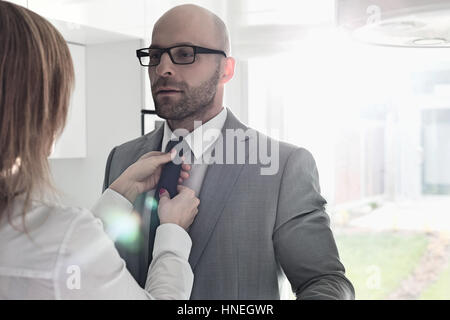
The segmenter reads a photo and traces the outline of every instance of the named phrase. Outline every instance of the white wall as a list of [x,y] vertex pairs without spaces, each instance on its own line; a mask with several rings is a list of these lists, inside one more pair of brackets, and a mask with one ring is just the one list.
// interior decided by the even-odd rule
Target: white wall
[[142,104],[141,68],[134,54],[134,50],[140,47],[140,40],[125,41],[107,44],[91,45],[86,47],[86,98],[87,112],[86,116],[87,130],[87,157],[80,159],[50,159],[50,164],[56,187],[64,193],[63,202],[68,205],[86,207],[90,208],[101,194],[105,165],[110,150],[117,145],[140,136],[140,111]]
[[68,46],[71,54],[74,67],[75,77],[75,81],[74,90],[71,97],[71,102],[65,127],[61,135],[57,140],[50,158],[82,158],[86,157],[86,83],[86,48],[82,45],[75,45],[69,43]]

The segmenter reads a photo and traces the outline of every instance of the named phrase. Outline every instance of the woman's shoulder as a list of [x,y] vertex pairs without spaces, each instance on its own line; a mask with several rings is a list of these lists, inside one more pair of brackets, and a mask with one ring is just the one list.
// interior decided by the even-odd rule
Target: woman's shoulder
[[79,224],[95,222],[100,223],[93,215],[90,210],[81,207],[69,206],[54,202],[55,203],[47,203],[34,201],[31,210],[26,214],[27,228],[29,224],[33,232],[40,233],[46,233],[47,230],[56,237],[58,241],[62,241],[65,236],[66,238],[74,227]]
[[[39,201],[33,201],[30,208],[25,214],[24,221],[21,211],[23,211],[23,204],[15,205],[11,221],[4,223],[0,226],[0,255],[3,267],[22,268],[28,268],[32,265],[34,269],[45,270],[52,270],[55,266],[58,256],[63,250],[69,240],[80,226],[94,224],[101,227],[101,222],[93,216],[89,210],[82,208],[62,205],[57,203],[46,203]],[[20,249],[21,255],[17,256],[16,251]],[[9,244],[4,249],[2,244]]]
[[48,217],[51,222],[58,224],[62,224],[67,226],[67,228],[74,224],[82,222],[86,220],[97,220],[89,209],[73,206],[69,206],[58,203],[41,203],[34,208],[38,208],[44,212]]

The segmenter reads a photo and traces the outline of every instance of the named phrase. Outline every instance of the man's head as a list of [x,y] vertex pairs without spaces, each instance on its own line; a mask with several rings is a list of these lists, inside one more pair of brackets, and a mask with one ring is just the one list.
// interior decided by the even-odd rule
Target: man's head
[[223,51],[227,57],[218,53],[209,54],[199,53],[195,54],[195,62],[191,64],[174,64],[167,52],[163,53],[157,66],[149,66],[149,72],[155,108],[159,116],[168,120],[181,121],[185,119],[204,119],[203,115],[207,114],[216,115],[222,107],[224,84],[232,78],[234,71],[234,59],[229,57],[230,47],[226,26],[220,18],[211,12],[201,7],[193,5],[182,5],[173,8],[165,13],[156,23],[153,30],[151,48],[167,48],[183,44]]

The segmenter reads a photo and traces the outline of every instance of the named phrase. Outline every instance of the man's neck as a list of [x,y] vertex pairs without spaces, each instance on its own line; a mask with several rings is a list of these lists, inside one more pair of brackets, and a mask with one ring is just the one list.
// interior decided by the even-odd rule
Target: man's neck
[[207,122],[211,119],[218,115],[223,109],[222,105],[219,109],[215,108],[208,109],[207,111],[199,114],[194,114],[184,119],[178,120],[167,120],[169,126],[172,131],[174,131],[178,129],[183,129],[187,130],[191,132],[195,129],[194,127],[194,123],[195,121],[199,121],[203,124]]

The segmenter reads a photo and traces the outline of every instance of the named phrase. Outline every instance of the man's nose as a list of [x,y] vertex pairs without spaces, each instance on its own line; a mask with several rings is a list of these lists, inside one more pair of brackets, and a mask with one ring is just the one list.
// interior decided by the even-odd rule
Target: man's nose
[[160,62],[156,67],[156,73],[160,76],[164,76],[173,75],[174,73],[174,65],[170,57],[168,52],[164,52],[161,56],[160,58]]

